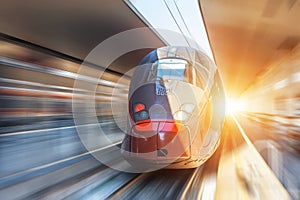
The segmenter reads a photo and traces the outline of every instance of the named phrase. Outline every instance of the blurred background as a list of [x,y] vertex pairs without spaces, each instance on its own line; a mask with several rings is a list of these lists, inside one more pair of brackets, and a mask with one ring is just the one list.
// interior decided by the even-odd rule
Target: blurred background
[[[237,0],[223,1],[198,0],[187,3],[183,1],[153,1],[152,6],[145,2],[96,0],[64,2],[56,1],[36,2],[31,0],[21,1],[1,1],[0,17],[0,199],[148,199],[152,198],[183,199],[300,199],[300,52],[300,29],[298,25],[300,3],[296,0],[275,1],[265,0],[261,1],[241,2]],[[211,48],[207,53],[214,59],[223,78],[227,99],[227,116],[222,133],[221,144],[214,156],[205,164],[197,169],[183,170],[163,170],[142,174],[125,173],[114,170],[97,161],[80,141],[74,121],[72,103],[83,103],[89,96],[89,90],[74,88],[74,80],[80,80],[96,85],[95,98],[96,123],[83,122],[80,126],[93,130],[100,126],[114,145],[119,146],[124,135],[121,125],[126,122],[113,117],[124,115],[123,110],[112,110],[112,102],[116,104],[126,101],[130,77],[127,72],[139,63],[142,58],[153,49],[147,48],[133,51],[123,55],[117,59],[106,69],[96,63],[85,62],[83,67],[92,73],[103,73],[100,80],[77,73],[89,52],[97,45],[111,36],[129,29],[156,26],[168,26],[164,24],[171,24],[194,39],[204,37]],[[138,40],[146,40],[154,46],[163,46],[173,43],[167,37],[150,30],[139,36]],[[191,33],[196,26],[187,22],[194,20],[188,14],[192,6],[198,14],[199,27],[206,27],[207,34]],[[92,153],[111,152],[111,146],[104,142],[94,140],[95,146]],[[150,16],[156,9],[167,16],[159,18],[170,19],[162,24],[153,24],[164,21]]]

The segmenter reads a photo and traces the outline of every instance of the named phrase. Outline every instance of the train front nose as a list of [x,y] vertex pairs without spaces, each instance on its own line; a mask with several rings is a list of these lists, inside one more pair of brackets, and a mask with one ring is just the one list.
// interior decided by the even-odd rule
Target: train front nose
[[128,139],[127,144],[129,147],[127,150],[127,157],[138,160],[142,160],[157,164],[171,164],[176,160],[180,158],[188,158],[190,155],[189,146],[190,148],[190,135],[187,127],[173,120],[156,119],[154,120],[148,120],[142,121],[138,123],[131,128],[131,134],[127,135]]

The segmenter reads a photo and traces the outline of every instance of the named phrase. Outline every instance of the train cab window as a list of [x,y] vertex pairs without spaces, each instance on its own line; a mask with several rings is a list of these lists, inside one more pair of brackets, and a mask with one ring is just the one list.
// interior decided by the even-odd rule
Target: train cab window
[[179,80],[184,80],[185,76],[185,71],[187,66],[187,62],[185,60],[173,59],[167,59],[163,60],[162,59],[159,63],[158,61],[157,72],[157,76],[163,78],[163,80],[170,80],[174,79]]
[[173,58],[169,58],[167,59],[163,59],[159,60],[152,65],[151,76],[151,80],[158,79],[162,79],[164,82],[170,80],[179,80],[187,82],[191,82],[193,80],[192,75],[193,74],[188,71],[190,71],[188,62],[186,60]]

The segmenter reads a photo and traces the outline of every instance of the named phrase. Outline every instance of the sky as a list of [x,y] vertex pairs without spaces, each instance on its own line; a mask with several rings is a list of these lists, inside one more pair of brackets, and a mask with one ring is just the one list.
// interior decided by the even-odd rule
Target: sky
[[[157,33],[159,37],[169,45],[182,46],[190,46],[194,48],[199,49],[203,51],[213,60],[213,55],[210,46],[206,31],[201,14],[197,0],[124,0],[148,26],[155,28]],[[175,37],[164,29],[173,31],[179,33],[181,33],[186,36]]]

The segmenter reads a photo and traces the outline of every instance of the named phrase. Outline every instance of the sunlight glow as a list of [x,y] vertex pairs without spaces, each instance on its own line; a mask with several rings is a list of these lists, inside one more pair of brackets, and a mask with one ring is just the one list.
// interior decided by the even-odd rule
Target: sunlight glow
[[234,99],[230,98],[227,98],[226,103],[226,115],[235,114],[239,112],[244,111],[246,110],[246,106],[245,103],[239,100]]

